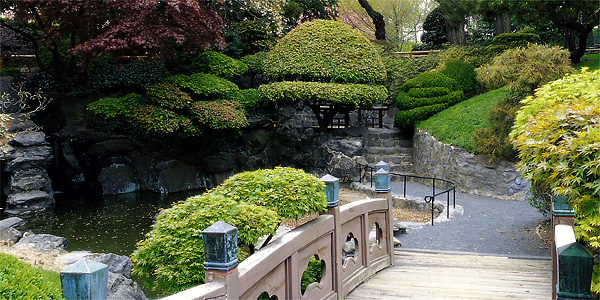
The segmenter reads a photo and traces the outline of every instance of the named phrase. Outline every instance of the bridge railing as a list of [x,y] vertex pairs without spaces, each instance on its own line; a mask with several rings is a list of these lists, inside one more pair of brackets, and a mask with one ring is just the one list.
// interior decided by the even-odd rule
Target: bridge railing
[[375,180],[375,175],[378,169],[383,168],[390,174],[390,178],[394,177],[401,178],[403,185],[403,197],[406,197],[408,179],[430,182],[432,188],[430,194],[424,196],[424,201],[429,204],[431,204],[431,214],[432,218],[431,225],[434,226],[434,217],[435,207],[434,203],[436,199],[445,195],[447,204],[446,209],[447,216],[449,219],[450,195],[452,195],[453,208],[456,208],[456,185],[451,181],[438,178],[396,173],[390,172],[390,165],[382,161],[381,161],[373,167],[367,165],[359,164],[359,177],[361,181],[366,177],[370,183],[371,187],[373,187]]
[[[380,270],[393,264],[393,237],[390,186],[379,187],[378,198],[352,202],[340,207],[338,198],[339,180],[328,175],[321,179],[327,184],[325,191],[328,203],[328,210],[313,220],[283,235],[249,257],[237,266],[227,270],[217,270],[210,268],[205,264],[207,283],[164,298],[164,300],[217,299],[256,299],[260,296],[273,299],[343,299],[357,286]],[[320,281],[310,283],[303,292],[300,286],[302,276],[312,257],[321,262],[322,274]],[[212,249],[206,245],[208,240],[203,235],[204,249]]]

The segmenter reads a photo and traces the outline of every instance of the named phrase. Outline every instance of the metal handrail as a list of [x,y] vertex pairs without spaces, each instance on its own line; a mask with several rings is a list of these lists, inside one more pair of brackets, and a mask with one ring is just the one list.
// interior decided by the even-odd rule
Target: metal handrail
[[[432,191],[431,195],[425,195],[424,200],[427,204],[431,204],[431,213],[432,217],[431,224],[433,227],[434,223],[434,202],[437,196],[444,194],[448,195],[447,196],[447,218],[449,218],[450,192],[452,192],[453,197],[453,208],[456,209],[456,185],[451,181],[443,179],[432,177],[420,176],[408,174],[401,174],[390,172],[390,175],[396,176],[403,177],[403,196],[406,197],[407,183],[407,178],[421,179],[428,180],[432,180]],[[361,164],[359,162],[359,175],[360,181],[362,181],[363,175],[363,167],[365,170],[364,175],[366,175],[368,171],[370,175],[370,184],[373,188],[373,173],[376,171],[375,168],[370,166]],[[440,181],[451,187],[436,193],[436,181]]]

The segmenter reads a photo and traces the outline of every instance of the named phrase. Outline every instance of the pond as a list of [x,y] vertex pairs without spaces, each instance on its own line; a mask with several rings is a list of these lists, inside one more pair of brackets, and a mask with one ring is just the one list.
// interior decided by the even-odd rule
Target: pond
[[52,213],[47,217],[28,221],[29,230],[35,233],[46,233],[67,238],[68,242],[66,251],[86,250],[99,253],[112,253],[129,256],[135,249],[136,243],[143,238],[151,229],[154,217],[161,209],[170,207],[175,203],[185,199],[190,196],[202,193],[204,191],[196,191],[164,195],[148,192],[131,193],[120,195],[74,194],[55,193],[56,205]]

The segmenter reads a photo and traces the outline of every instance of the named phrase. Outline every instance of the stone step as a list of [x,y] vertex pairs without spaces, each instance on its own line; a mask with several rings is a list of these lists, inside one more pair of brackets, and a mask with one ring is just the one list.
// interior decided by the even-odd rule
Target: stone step
[[411,156],[401,155],[387,155],[383,156],[382,155],[378,156],[363,156],[368,163],[371,164],[375,164],[379,162],[379,161],[383,161],[391,164],[395,164],[412,163],[412,158]]
[[412,149],[391,147],[387,148],[376,147],[372,148],[370,147],[365,149],[365,153],[371,155],[403,155],[401,154],[408,155],[412,155]]

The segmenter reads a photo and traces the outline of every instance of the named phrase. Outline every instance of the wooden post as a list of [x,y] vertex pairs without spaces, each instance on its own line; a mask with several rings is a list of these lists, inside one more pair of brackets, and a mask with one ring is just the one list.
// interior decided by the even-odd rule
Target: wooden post
[[333,283],[333,288],[337,295],[337,299],[341,300],[344,299],[342,290],[343,284],[341,277],[342,269],[342,260],[341,256],[342,246],[345,242],[345,237],[341,237],[341,221],[339,217],[340,213],[339,202],[339,179],[331,175],[327,174],[321,178],[321,181],[325,183],[324,194],[325,192],[328,210],[327,213],[334,216],[333,249],[332,259],[333,263],[332,273]]
[[79,259],[79,261],[60,272],[60,276],[64,300],[105,300],[107,296],[108,272],[108,266],[104,264],[85,258]]

